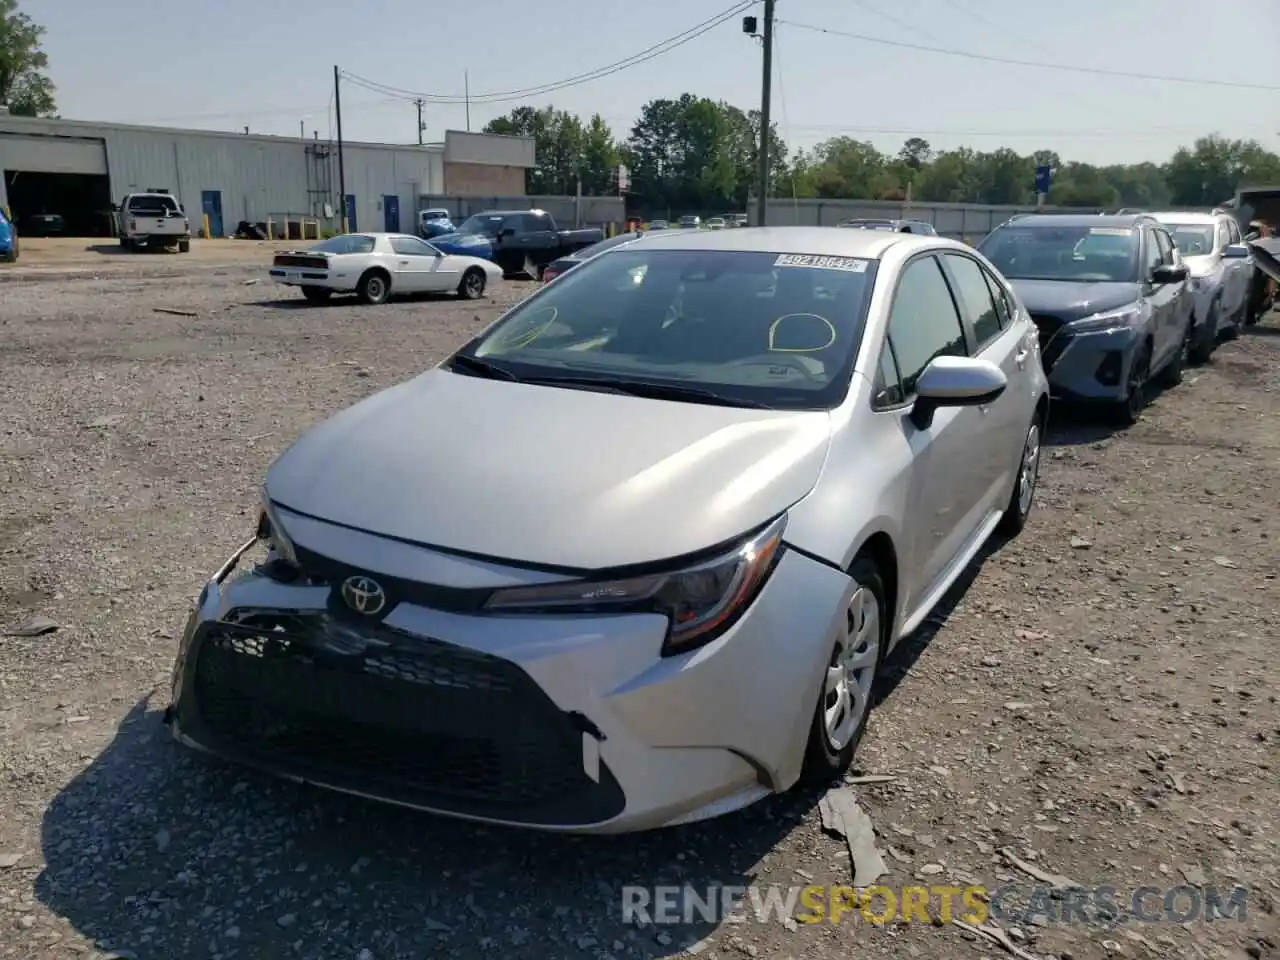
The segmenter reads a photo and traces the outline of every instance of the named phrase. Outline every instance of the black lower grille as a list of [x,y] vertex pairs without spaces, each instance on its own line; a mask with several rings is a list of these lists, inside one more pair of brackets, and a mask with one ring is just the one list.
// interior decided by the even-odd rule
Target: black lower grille
[[602,763],[599,783],[585,773],[583,758],[583,730],[514,663],[441,642],[412,637],[378,625],[351,626],[325,616],[256,618],[207,626],[197,638],[188,709],[179,708],[182,721],[197,740],[207,739],[215,750],[280,771],[400,802],[528,823],[594,823],[620,813],[624,802],[620,787]]

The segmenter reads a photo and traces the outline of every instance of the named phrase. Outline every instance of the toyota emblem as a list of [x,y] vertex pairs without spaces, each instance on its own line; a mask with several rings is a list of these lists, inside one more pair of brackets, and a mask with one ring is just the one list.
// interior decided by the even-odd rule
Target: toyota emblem
[[376,616],[386,607],[387,599],[385,591],[376,581],[364,576],[353,576],[346,579],[341,586],[341,595],[347,606],[356,612],[368,616]]

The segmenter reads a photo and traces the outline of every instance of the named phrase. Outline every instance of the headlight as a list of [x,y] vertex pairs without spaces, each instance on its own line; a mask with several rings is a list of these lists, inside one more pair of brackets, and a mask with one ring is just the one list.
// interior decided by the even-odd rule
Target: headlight
[[1078,333],[1111,333],[1125,331],[1141,318],[1141,309],[1131,306],[1127,306],[1120,309],[1101,313],[1072,322],[1067,327],[1072,331]]
[[647,611],[665,614],[670,624],[662,655],[674,655],[709,643],[730,627],[750,604],[781,555],[785,514],[717,558],[677,570],[605,581],[582,580],[495,591],[485,606],[494,612],[557,613],[617,613]]
[[296,551],[283,526],[278,519],[277,514],[264,485],[261,489],[261,511],[259,516],[258,531],[259,538],[267,541],[268,545],[277,556],[293,564],[297,564]]

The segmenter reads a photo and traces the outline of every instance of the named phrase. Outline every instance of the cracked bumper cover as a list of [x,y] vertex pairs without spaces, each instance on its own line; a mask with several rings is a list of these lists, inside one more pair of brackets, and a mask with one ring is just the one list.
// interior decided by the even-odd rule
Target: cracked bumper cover
[[[252,541],[242,546],[207,583],[189,616],[177,655],[167,722],[176,740],[190,747],[302,782],[436,813],[480,821],[568,832],[621,833],[701,820],[741,808],[796,782],[827,656],[842,626],[853,583],[842,572],[788,551],[751,607],[731,630],[707,646],[677,657],[659,657],[667,621],[654,613],[572,618],[464,615],[401,602],[384,620],[396,655],[419,657],[427,645],[454,666],[470,662],[507,685],[502,692],[462,694],[444,684],[383,681],[368,687],[370,669],[349,660],[306,664],[304,681],[311,703],[302,702],[288,679],[302,661],[287,657],[265,660],[233,655],[247,632],[226,622],[265,611],[283,611],[318,624],[327,615],[330,587],[283,584],[255,571],[235,572]],[[483,780],[484,748],[458,760],[461,742],[471,735],[501,751],[514,745],[539,761],[519,770],[520,789],[499,797],[458,789],[457,772],[441,755],[469,764],[468,784]],[[303,751],[268,748],[264,729],[302,706],[324,716],[326,742]],[[354,728],[366,732],[358,757],[348,741]],[[254,727],[253,736],[228,735],[228,723]],[[521,726],[503,735],[504,710]],[[560,778],[550,797],[537,778]],[[446,710],[430,709],[448,694]],[[431,783],[443,771],[449,783]],[[512,771],[510,750],[502,768]]]

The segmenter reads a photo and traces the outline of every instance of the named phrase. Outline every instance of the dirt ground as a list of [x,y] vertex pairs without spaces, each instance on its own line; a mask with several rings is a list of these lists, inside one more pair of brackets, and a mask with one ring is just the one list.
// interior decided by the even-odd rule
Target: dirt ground
[[[793,920],[647,927],[622,922],[622,886],[851,884],[846,846],[822,828],[816,796],[779,797],[718,821],[621,839],[570,839],[463,825],[272,780],[190,754],[170,741],[160,719],[186,607],[209,574],[249,532],[264,468],[301,430],[356,399],[422,371],[529,288],[506,283],[478,305],[447,300],[314,308],[262,281],[265,253],[237,263],[209,260],[197,245],[190,259],[96,255],[109,269],[52,275],[35,262],[0,279],[0,633],[47,616],[57,631],[0,639],[0,957],[248,958],[340,960],[440,957],[748,957],[992,959],[1015,954],[954,924],[870,923],[855,911],[840,924],[797,924]],[[1021,897],[1037,883],[1026,871],[1127,891],[1184,885],[1249,888],[1244,916],[1144,923],[1001,922],[1022,959],[1280,957],[1280,775],[1279,642],[1280,313],[1155,401],[1139,425],[1120,434],[1083,422],[1059,422],[1046,455],[1037,510],[1021,539],[992,550],[891,663],[855,772],[895,778],[852,787],[876,829],[890,885],[1015,885]]]

